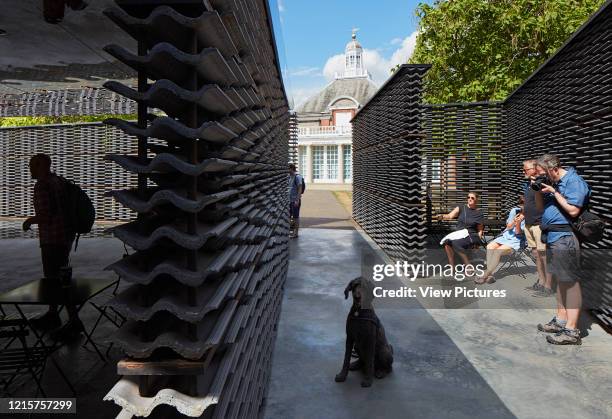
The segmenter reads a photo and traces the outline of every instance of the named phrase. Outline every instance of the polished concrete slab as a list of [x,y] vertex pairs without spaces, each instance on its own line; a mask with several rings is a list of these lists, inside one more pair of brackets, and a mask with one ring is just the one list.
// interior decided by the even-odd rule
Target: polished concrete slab
[[343,357],[346,318],[351,302],[344,299],[343,290],[349,280],[360,275],[363,258],[372,254],[369,246],[355,230],[304,229],[300,238],[292,242],[291,259],[273,361],[273,366],[265,416],[269,419],[294,418],[385,418],[426,417],[431,418],[514,417],[509,410],[434,319],[412,299],[377,310],[395,352],[394,372],[383,380],[376,380],[371,388],[360,388],[361,374],[352,372],[345,383],[334,383],[334,376],[339,371]]
[[[357,230],[304,229],[299,239],[292,241],[291,259],[276,343],[265,417],[269,419],[292,418],[464,418],[518,417],[523,418],[591,418],[612,417],[612,404],[607,396],[612,391],[612,368],[609,358],[612,353],[612,337],[586,317],[582,326],[588,335],[580,347],[556,347],[546,343],[544,335],[535,330],[535,323],[549,320],[554,311],[525,292],[523,301],[512,300],[519,308],[504,306],[494,309],[478,309],[476,304],[467,305],[462,309],[422,309],[417,299],[401,299],[397,301],[375,300],[375,307],[395,352],[394,372],[368,389],[360,388],[360,373],[351,373],[346,383],[334,383],[334,376],[340,369],[343,355],[345,321],[351,302],[343,298],[342,292],[347,282],[361,273],[363,259],[381,257]],[[499,283],[515,282],[511,287],[518,288],[533,282],[531,277],[524,279],[517,275],[506,275]],[[389,283],[390,289],[402,285]]]

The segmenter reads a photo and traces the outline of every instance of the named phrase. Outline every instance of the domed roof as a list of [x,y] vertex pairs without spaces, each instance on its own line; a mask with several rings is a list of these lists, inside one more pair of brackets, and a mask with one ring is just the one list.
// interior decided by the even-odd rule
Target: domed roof
[[336,79],[317,94],[309,99],[297,108],[297,113],[324,113],[329,111],[328,107],[334,99],[342,98],[351,98],[361,106],[369,100],[376,92],[378,88],[375,84],[366,77],[358,78]]
[[352,35],[352,40],[347,43],[345,50],[345,52],[354,51],[352,50],[362,49],[362,47],[360,43],[356,40],[356,35],[354,32]]

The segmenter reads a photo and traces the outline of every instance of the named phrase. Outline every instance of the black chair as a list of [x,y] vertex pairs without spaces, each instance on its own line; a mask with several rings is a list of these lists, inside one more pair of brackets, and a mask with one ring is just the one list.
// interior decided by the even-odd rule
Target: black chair
[[515,272],[524,279],[527,279],[526,273],[521,270],[522,267],[528,267],[530,266],[527,261],[529,260],[533,261],[533,257],[528,247],[523,246],[518,250],[514,250],[508,255],[503,258],[496,272],[496,273],[507,271],[511,272]]
[[[73,394],[77,394],[74,388],[62,370],[56,362],[51,356],[56,347],[48,347],[41,339],[37,340],[34,345],[28,345],[26,338],[29,336],[28,324],[24,319],[16,318],[8,318],[5,316],[0,322],[0,340],[4,341],[0,352],[0,384],[4,393],[9,395],[9,385],[14,382],[15,378],[22,375],[29,375],[35,381],[37,388],[37,392],[46,398],[46,394],[41,383],[47,360],[50,359],[65,382],[66,382]],[[19,345],[15,344],[19,341]]]
[[[108,304],[108,300],[105,304],[97,304],[91,300],[89,304],[98,312],[98,316],[90,332],[86,334],[86,339],[84,346],[88,343],[91,342],[94,347],[99,352],[95,344],[92,339],[92,336],[103,317],[112,323],[115,327],[120,328],[128,319]],[[121,277],[117,276],[117,282],[112,292],[113,296],[116,296],[120,283]],[[115,343],[111,341],[104,355],[108,357],[111,349]],[[129,256],[127,249],[123,257]],[[106,363],[106,358],[102,360]]]

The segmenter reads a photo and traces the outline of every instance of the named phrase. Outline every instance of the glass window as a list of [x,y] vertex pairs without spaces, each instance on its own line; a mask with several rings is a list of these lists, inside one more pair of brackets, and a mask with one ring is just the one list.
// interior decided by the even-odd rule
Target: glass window
[[299,154],[298,167],[298,171],[304,178],[305,180],[308,176],[308,172],[309,168],[307,166],[307,150],[306,146],[299,146],[298,152]]
[[343,175],[345,180],[351,180],[352,178],[352,149],[351,145],[344,145],[343,148],[343,155],[344,171]]
[[338,146],[327,146],[327,160],[326,164],[327,172],[327,179],[333,180],[338,178]]
[[313,180],[324,179],[324,170],[325,150],[325,146],[312,146],[313,159]]

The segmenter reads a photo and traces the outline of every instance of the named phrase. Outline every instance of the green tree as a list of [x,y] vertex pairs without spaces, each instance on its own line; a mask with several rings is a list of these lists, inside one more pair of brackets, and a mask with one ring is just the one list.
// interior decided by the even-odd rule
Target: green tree
[[130,120],[134,120],[138,117],[134,114],[122,114],[118,115],[112,114],[102,114],[98,115],[79,115],[57,116],[18,117],[6,117],[0,118],[0,128],[9,127],[31,126],[49,124],[67,124],[76,123],[99,122],[109,118],[114,118]]
[[425,82],[425,100],[431,103],[495,100],[503,100],[564,43],[577,28],[603,4],[605,0],[437,0],[431,5],[420,3],[416,10],[420,31],[410,63],[427,63],[432,65]]

